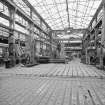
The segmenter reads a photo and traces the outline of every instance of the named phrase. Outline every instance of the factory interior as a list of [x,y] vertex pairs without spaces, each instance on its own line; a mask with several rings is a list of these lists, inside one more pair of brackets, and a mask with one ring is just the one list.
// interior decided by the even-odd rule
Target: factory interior
[[0,0],[0,105],[105,105],[105,0]]

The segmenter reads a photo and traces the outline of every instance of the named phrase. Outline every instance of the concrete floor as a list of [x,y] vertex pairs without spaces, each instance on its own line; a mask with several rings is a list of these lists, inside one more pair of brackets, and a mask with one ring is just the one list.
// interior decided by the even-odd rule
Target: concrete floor
[[6,69],[0,68],[0,105],[105,105],[105,72],[101,70],[99,70],[94,67],[89,65],[85,65],[81,63],[80,64],[80,60],[76,59],[66,64],[44,64],[38,65],[34,67],[24,68],[26,67],[17,67],[10,69]]

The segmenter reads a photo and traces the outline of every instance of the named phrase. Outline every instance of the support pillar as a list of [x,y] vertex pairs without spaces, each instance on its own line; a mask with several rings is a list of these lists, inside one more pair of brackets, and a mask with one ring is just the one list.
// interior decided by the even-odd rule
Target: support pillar
[[101,43],[102,44],[101,48],[100,59],[100,65],[103,69],[103,50],[102,46],[103,46],[105,47],[105,1],[103,0],[103,13],[102,26],[102,30]]
[[[40,38],[40,54],[43,55],[43,43],[41,37]],[[42,20],[40,20],[40,26],[42,29]],[[42,32],[39,32],[40,36],[42,35]]]
[[[95,50],[97,50],[97,42],[96,44],[97,40],[98,30],[97,26],[95,29],[95,43],[94,41],[95,46]],[[97,22],[97,17],[96,19],[96,24]]]
[[52,32],[50,30],[49,34],[50,38],[50,57],[52,57]]
[[11,20],[9,25],[11,29],[10,32],[8,41],[9,47],[9,57],[11,61],[11,65],[12,67],[15,66],[15,59],[16,61],[15,56],[15,43],[14,34],[15,20],[15,13],[16,13],[15,9],[11,9],[10,12],[10,16]]
[[85,51],[86,57],[86,64],[88,64],[88,51],[86,47]]
[[[95,28],[95,44],[94,42],[95,46],[95,52],[94,53],[96,57],[98,57],[97,50],[98,46],[97,48],[97,43],[98,31],[99,31],[98,28]],[[97,63],[96,62],[96,64],[97,64]]]
[[101,45],[101,48],[100,51],[101,49],[100,54],[100,67],[103,68],[103,49]]
[[30,38],[31,36],[30,41],[31,42],[30,45],[31,50],[30,48],[31,52],[31,56],[30,54],[31,57],[30,62],[32,64],[36,63],[35,59],[36,53],[36,45],[35,47],[36,44],[34,38],[34,24],[31,23],[30,26]]

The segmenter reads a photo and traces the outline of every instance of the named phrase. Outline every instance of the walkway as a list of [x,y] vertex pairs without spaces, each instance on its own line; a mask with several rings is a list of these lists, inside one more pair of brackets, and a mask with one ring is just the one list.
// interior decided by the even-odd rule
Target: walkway
[[28,68],[22,67],[18,67],[10,69],[0,69],[0,105],[105,105],[105,72],[101,70],[99,70],[92,66],[81,64],[79,60],[75,60],[70,62],[68,63],[70,64],[44,64],[38,65],[34,67]]

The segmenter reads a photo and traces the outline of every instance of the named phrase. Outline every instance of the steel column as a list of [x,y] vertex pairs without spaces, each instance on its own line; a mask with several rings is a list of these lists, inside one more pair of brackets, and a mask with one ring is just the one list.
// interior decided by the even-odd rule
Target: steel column
[[11,65],[14,66],[15,64],[15,59],[16,61],[15,56],[15,43],[14,34],[15,20],[15,13],[16,13],[15,9],[12,9],[11,7],[10,11],[10,15],[11,21],[9,23],[11,24],[9,24],[11,29],[10,32],[8,43],[9,43],[9,58],[10,58],[12,62]]
[[[102,34],[101,39],[101,43],[105,48],[105,2],[103,0],[103,12],[102,25]],[[100,66],[103,67],[103,47],[101,46],[100,61]]]

